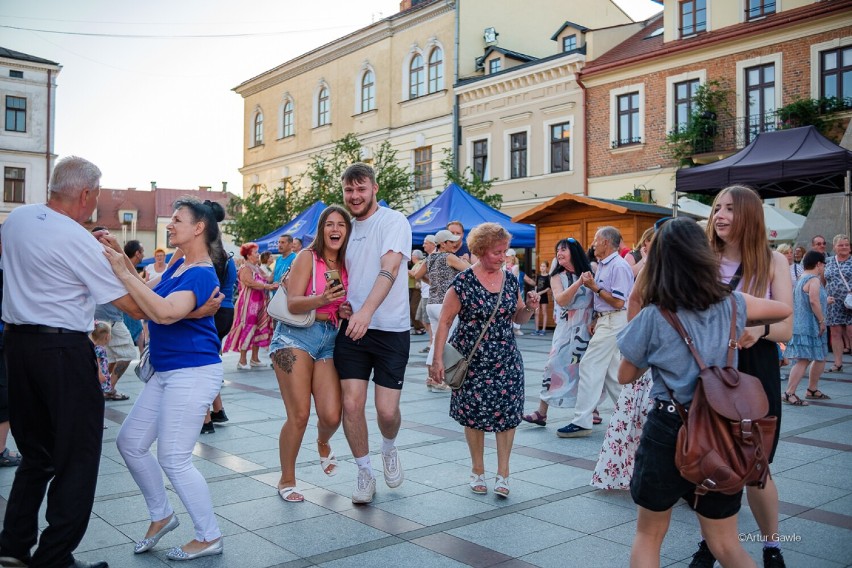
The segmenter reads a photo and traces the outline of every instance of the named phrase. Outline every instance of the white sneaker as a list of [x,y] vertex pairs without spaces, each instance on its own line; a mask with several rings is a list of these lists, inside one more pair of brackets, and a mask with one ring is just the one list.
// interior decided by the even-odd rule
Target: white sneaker
[[394,488],[399,487],[403,482],[404,478],[403,471],[399,458],[397,448],[393,447],[388,453],[382,452],[383,468],[385,481],[389,488]]
[[376,480],[371,471],[364,468],[359,468],[356,489],[352,496],[352,502],[358,504],[364,504],[372,502],[376,489]]

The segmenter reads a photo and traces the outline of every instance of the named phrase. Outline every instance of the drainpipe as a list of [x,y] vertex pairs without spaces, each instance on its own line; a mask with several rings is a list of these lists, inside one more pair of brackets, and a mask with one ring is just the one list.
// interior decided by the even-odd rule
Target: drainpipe
[[[453,145],[452,151],[453,159],[453,166],[458,172],[459,166],[459,154],[458,150],[460,142],[459,123],[459,97],[455,92],[455,88],[453,88],[453,106],[452,127],[453,131],[452,135]],[[460,13],[460,5],[462,0],[456,0],[455,8],[454,55],[454,69],[453,86],[457,85],[459,75]]]
[[584,136],[583,145],[584,150],[583,155],[584,172],[583,181],[583,196],[589,196],[589,192],[588,181],[589,177],[588,173],[589,157],[589,146],[588,142],[589,138],[587,133],[588,123],[587,89],[584,84],[583,84],[580,71],[576,71],[576,83],[580,86],[582,93],[582,100],[583,110],[582,114],[583,118],[583,132]]
[[52,78],[52,69],[47,69],[47,93],[46,138],[46,148],[45,152],[46,162],[46,187],[49,183],[51,170],[51,131],[52,127],[51,120],[52,98],[51,94]]

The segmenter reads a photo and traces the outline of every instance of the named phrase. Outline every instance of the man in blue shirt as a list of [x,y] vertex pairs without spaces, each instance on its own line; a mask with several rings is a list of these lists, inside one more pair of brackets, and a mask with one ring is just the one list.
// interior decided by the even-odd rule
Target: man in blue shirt
[[571,423],[557,431],[557,435],[562,438],[582,437],[592,434],[593,413],[601,398],[604,387],[614,403],[618,398],[622,387],[617,381],[617,373],[620,362],[620,353],[616,342],[618,333],[627,325],[626,303],[633,286],[634,278],[630,265],[619,255],[619,244],[622,239],[620,232],[612,226],[603,226],[596,232],[593,244],[598,263],[598,270],[594,276],[587,271],[580,276],[582,283],[594,293],[594,333],[579,363],[579,383],[574,417]]
[[279,237],[278,242],[278,251],[280,255],[276,262],[273,274],[273,282],[280,282],[283,276],[289,269],[296,255],[292,250],[293,246],[293,239],[291,235],[284,234]]

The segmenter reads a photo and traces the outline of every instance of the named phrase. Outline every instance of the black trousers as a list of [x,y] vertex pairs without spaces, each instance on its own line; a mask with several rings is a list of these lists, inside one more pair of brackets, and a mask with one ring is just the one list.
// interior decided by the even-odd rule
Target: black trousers
[[[11,430],[23,457],[16,473],[7,506],[0,542],[1,553],[23,559],[32,568],[66,568],[74,562],[72,554],[86,532],[95,494],[103,435],[104,401],[99,384],[93,345],[85,333],[61,334],[26,333],[7,328],[5,334],[5,352],[8,374]],[[30,551],[38,537],[38,512],[46,492],[48,500],[46,513],[47,527],[43,532],[37,548],[30,559]]]

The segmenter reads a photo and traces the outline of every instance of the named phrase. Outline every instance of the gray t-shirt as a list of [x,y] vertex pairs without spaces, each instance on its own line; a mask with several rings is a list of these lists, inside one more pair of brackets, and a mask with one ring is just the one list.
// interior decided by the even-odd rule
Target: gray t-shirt
[[118,308],[110,304],[98,304],[95,309],[94,316],[94,320],[103,321],[114,322],[123,320],[123,312]]
[[[642,309],[639,313],[618,335],[618,345],[624,358],[640,369],[651,367],[653,384],[650,397],[667,400],[671,398],[665,384],[673,391],[676,399],[685,406],[691,402],[699,373],[698,365],[685,343],[674,328],[664,319],[656,305],[651,305]],[[707,366],[725,366],[727,360],[731,307],[729,299],[725,299],[701,312],[680,309],[677,314],[688,334],[693,340],[697,350]],[[741,293],[733,292],[737,307],[737,339],[741,334],[746,322],[746,306]],[[735,351],[733,365],[737,365],[737,355]]]

